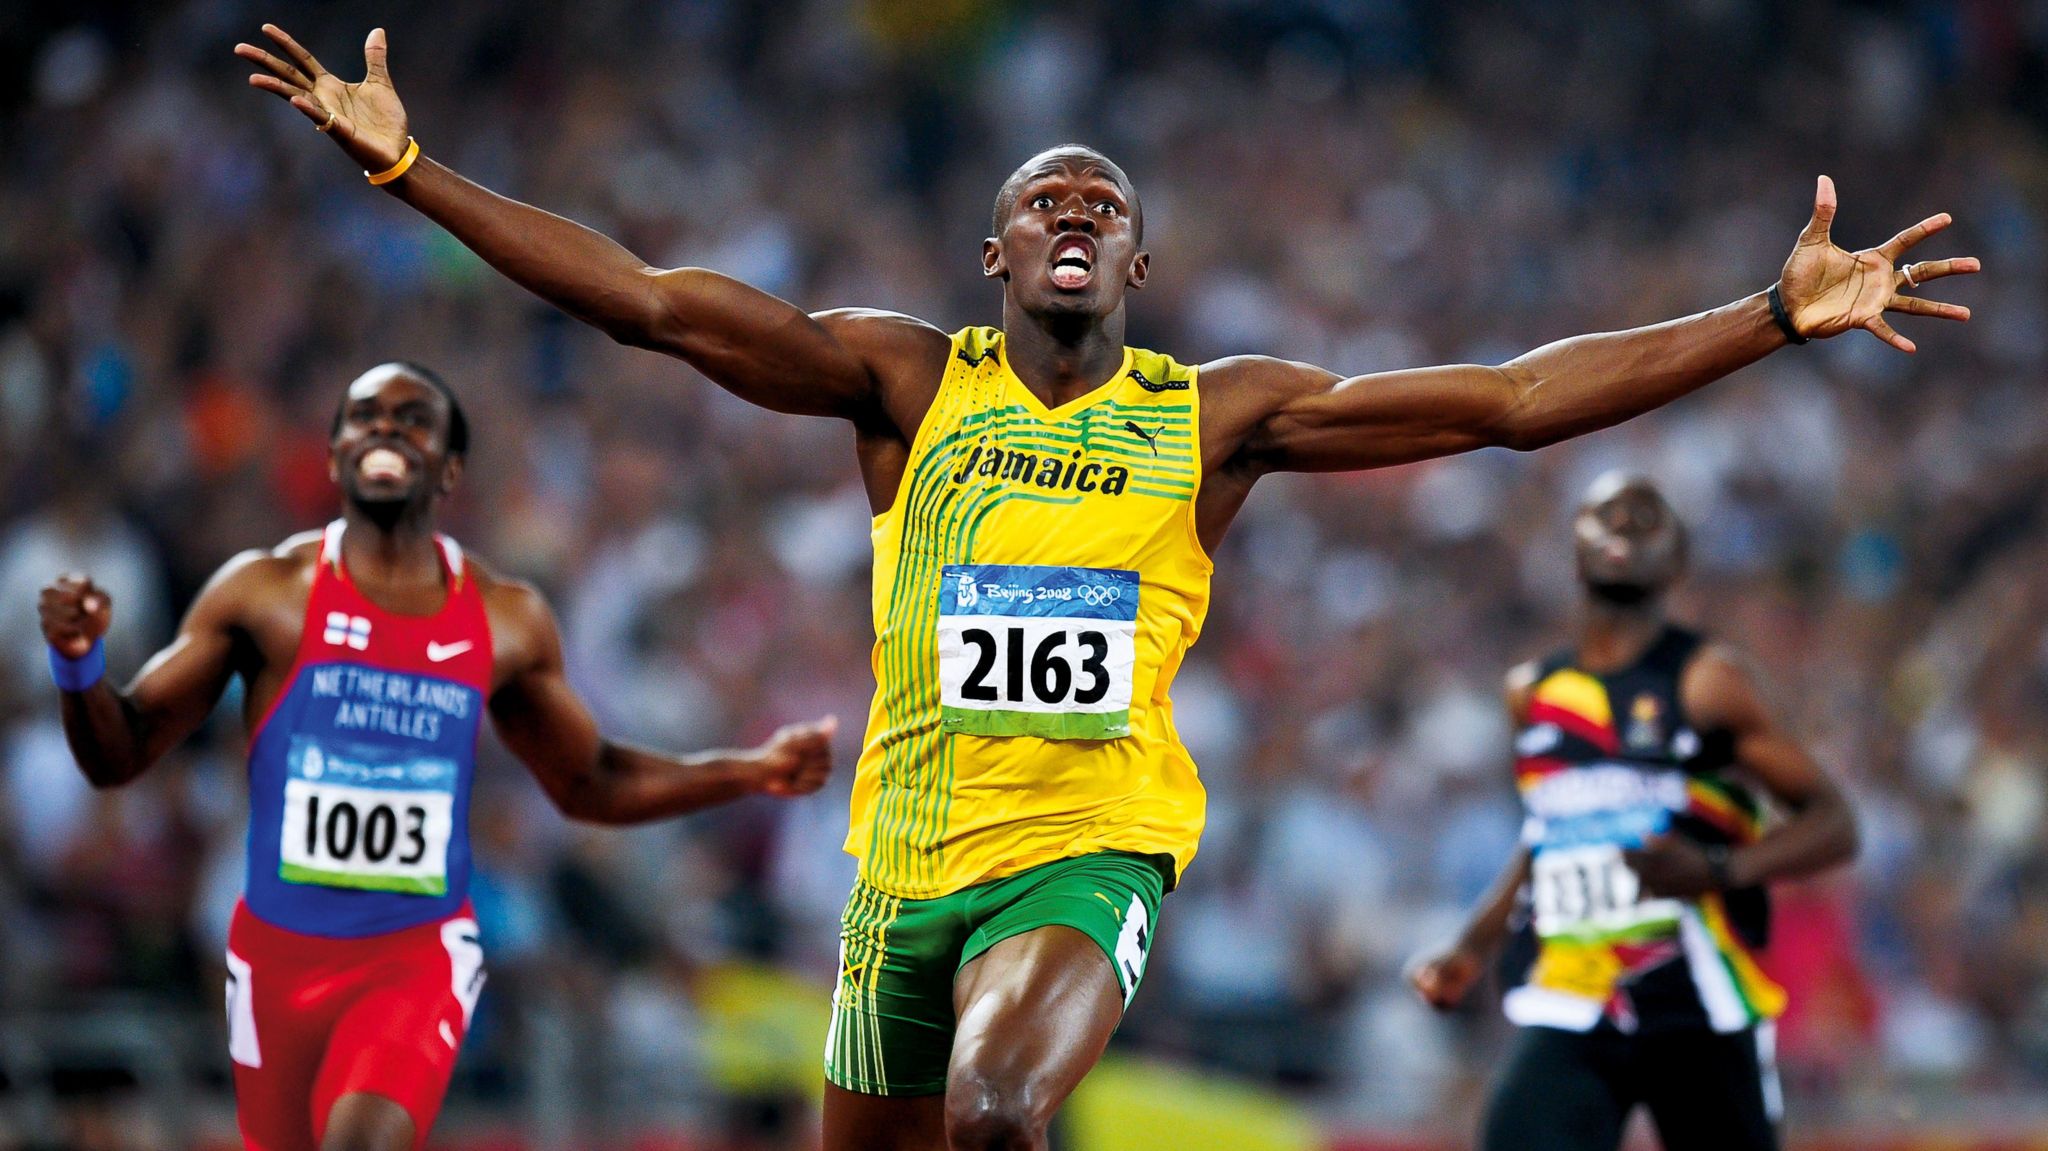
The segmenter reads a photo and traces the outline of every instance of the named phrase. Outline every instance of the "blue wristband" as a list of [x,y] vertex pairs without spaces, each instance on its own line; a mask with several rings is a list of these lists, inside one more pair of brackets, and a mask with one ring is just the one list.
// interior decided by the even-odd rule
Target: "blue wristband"
[[64,656],[54,647],[49,648],[49,660],[52,676],[59,689],[68,692],[82,692],[94,686],[104,675],[106,668],[104,642],[102,638],[94,642],[92,647],[85,656],[75,659]]

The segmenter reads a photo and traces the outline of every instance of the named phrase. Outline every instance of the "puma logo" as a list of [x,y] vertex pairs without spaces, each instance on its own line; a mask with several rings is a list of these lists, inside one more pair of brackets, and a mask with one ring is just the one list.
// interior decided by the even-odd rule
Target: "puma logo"
[[1133,421],[1126,420],[1124,427],[1140,438],[1146,441],[1154,457],[1159,456],[1156,440],[1165,430],[1165,425],[1163,424],[1149,434]]

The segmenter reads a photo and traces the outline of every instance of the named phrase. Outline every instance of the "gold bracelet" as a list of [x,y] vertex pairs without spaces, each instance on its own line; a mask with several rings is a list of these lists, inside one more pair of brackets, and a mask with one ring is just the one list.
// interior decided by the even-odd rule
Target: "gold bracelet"
[[416,161],[420,153],[420,147],[414,137],[408,136],[408,146],[401,159],[392,167],[381,173],[373,174],[365,170],[364,174],[371,185],[382,185],[395,180],[404,175]]

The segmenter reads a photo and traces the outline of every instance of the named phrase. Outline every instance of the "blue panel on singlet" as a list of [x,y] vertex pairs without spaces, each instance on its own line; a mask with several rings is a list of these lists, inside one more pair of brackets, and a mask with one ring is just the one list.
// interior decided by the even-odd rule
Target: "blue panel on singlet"
[[259,733],[250,755],[251,810],[246,898],[252,912],[271,924],[306,934],[353,939],[445,919],[459,911],[467,895],[470,866],[467,813],[483,696],[474,686],[430,676],[347,662],[303,663]]

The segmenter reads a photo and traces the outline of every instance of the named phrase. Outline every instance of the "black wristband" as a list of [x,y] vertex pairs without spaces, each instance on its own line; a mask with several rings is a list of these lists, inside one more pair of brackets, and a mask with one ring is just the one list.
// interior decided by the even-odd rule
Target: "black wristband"
[[1732,888],[1732,883],[1729,871],[1731,854],[1731,849],[1725,845],[1716,844],[1707,846],[1703,849],[1714,891],[1726,891]]
[[1809,337],[1800,334],[1794,325],[1782,300],[1778,286],[1775,282],[1767,291],[1767,298],[1773,320],[1791,344],[1800,345],[1809,342]]

